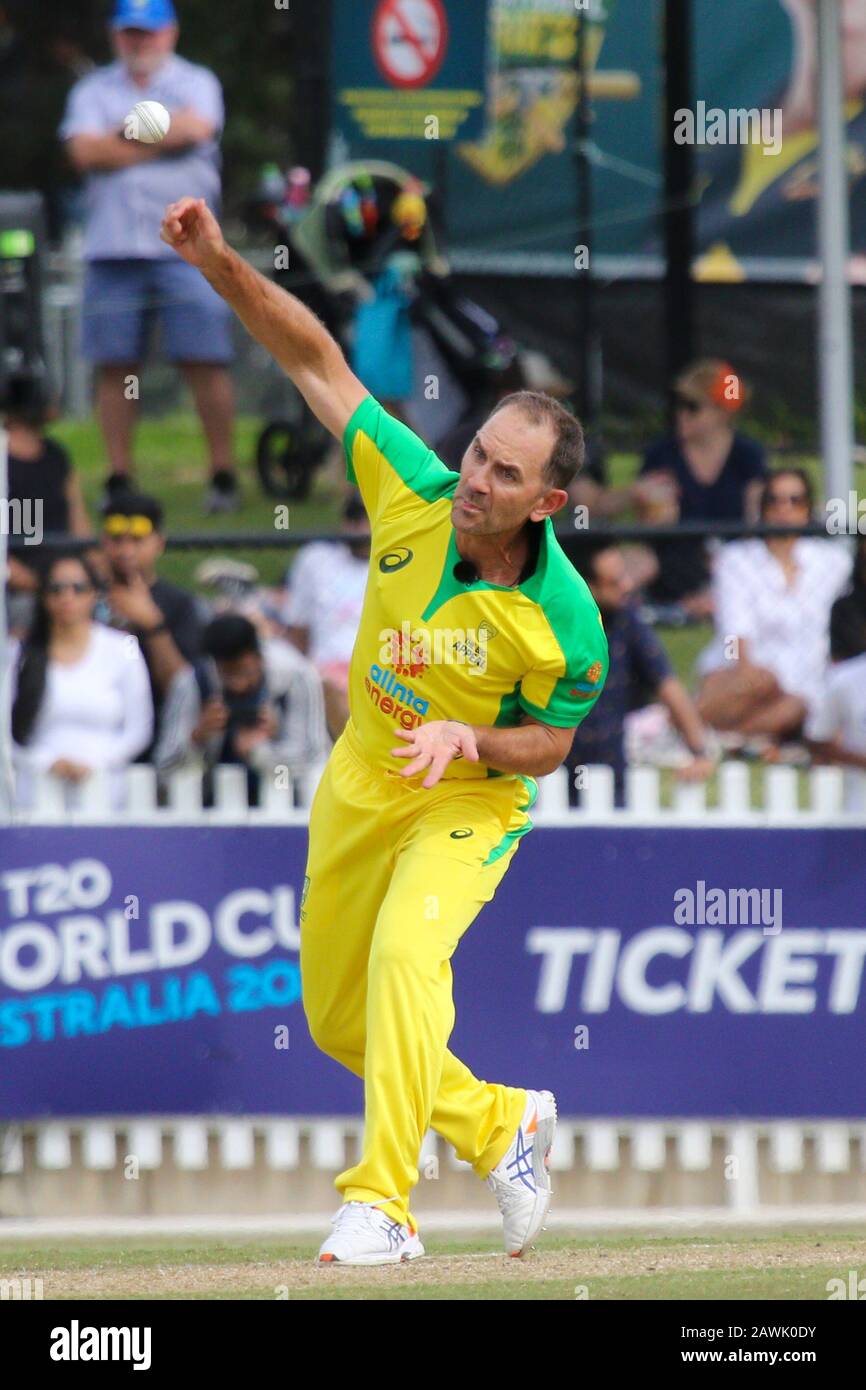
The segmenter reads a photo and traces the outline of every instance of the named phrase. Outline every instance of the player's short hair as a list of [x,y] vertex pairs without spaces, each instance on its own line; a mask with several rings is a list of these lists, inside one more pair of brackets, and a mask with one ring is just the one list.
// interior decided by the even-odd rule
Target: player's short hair
[[517,406],[532,424],[550,423],[555,433],[555,442],[544,471],[544,479],[551,488],[567,489],[578,475],[585,461],[585,441],[583,429],[578,419],[554,397],[540,391],[520,390],[506,396],[497,403],[489,418],[507,406]]
[[205,654],[217,661],[231,661],[249,653],[259,654],[261,649],[256,628],[246,617],[238,614],[224,614],[213,619],[204,630],[202,641],[202,647]]

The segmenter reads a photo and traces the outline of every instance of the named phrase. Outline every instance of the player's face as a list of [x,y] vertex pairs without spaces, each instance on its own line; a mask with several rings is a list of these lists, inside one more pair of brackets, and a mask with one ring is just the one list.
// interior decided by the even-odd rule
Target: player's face
[[615,547],[601,552],[595,557],[593,576],[589,586],[601,612],[614,612],[622,608],[631,595],[632,587],[621,553]]
[[555,442],[554,430],[548,423],[533,424],[518,406],[505,406],[482,425],[463,457],[458,485],[454,495],[451,519],[456,530],[473,535],[490,535],[518,529],[540,505],[545,515],[562,503],[554,497],[554,506],[544,506],[554,491],[545,480],[544,471]]

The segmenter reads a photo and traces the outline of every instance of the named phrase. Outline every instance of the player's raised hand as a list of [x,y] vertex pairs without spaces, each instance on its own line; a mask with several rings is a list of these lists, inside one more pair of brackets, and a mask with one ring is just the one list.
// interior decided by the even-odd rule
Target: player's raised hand
[[211,264],[216,263],[226,248],[219,224],[204,199],[184,197],[168,206],[161,225],[160,237],[187,262],[199,269],[204,270]]
[[396,734],[407,741],[407,747],[398,747],[391,750],[392,755],[399,757],[410,757],[414,760],[401,770],[400,776],[409,777],[425,769],[430,769],[421,786],[428,789],[438,782],[448,764],[455,758],[464,757],[473,762],[478,761],[479,756],[474,733],[469,725],[455,721],[432,721],[413,730],[395,729]]

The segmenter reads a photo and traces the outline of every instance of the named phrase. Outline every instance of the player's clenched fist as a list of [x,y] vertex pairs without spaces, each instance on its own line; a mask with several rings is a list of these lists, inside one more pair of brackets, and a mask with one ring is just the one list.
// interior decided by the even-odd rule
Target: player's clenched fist
[[202,270],[217,262],[226,248],[219,224],[204,199],[185,197],[168,206],[161,225],[160,238],[176,250],[179,255],[190,264]]
[[401,776],[408,777],[429,767],[428,773],[421,785],[429,789],[439,781],[449,762],[456,758],[465,757],[470,761],[477,762],[479,758],[474,731],[468,724],[452,721],[432,721],[413,730],[396,729],[395,733],[407,741],[407,746],[391,749],[392,756],[410,757],[414,760],[401,770]]

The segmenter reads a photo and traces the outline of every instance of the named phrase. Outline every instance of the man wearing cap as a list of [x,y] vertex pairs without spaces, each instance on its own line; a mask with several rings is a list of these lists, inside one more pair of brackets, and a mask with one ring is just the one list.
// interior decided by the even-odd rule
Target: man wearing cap
[[[110,28],[117,61],[82,78],[71,90],[60,132],[73,165],[86,176],[85,278],[83,312],[83,351],[96,370],[96,406],[109,460],[108,491],[128,488],[138,399],[127,378],[138,377],[153,316],[159,319],[163,351],[185,372],[209,447],[211,479],[207,510],[230,511],[238,505],[232,451],[234,400],[228,365],[232,357],[229,309],[207,283],[160,241],[158,229],[164,205],[191,187],[216,210],[220,200],[219,134],[223,123],[223,97],[215,74],[176,55],[178,24],[172,0],[117,0]],[[124,121],[131,109],[141,100],[157,100],[171,112],[171,128],[162,143],[149,145],[125,138]]]

